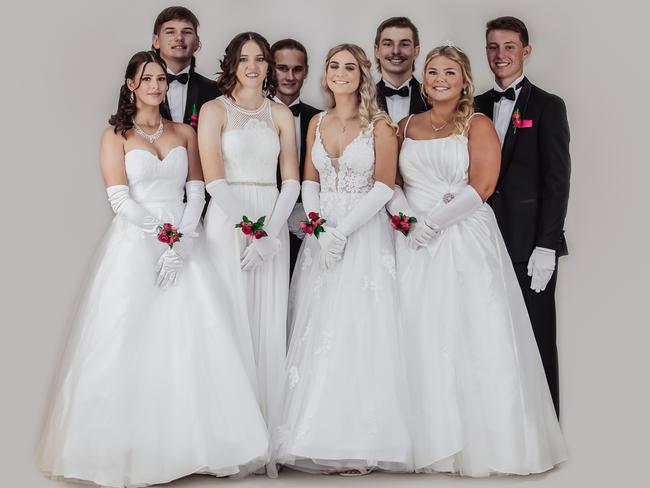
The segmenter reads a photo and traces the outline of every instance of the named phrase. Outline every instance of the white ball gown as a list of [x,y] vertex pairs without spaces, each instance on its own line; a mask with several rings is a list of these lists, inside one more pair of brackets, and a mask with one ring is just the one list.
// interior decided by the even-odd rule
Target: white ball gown
[[[286,353],[287,308],[289,284],[289,233],[285,223],[277,236],[281,243],[280,252],[252,271],[242,271],[240,263],[241,254],[248,242],[240,230],[236,229],[228,217],[215,202],[211,199],[205,218],[206,235],[210,254],[223,281],[228,284],[232,302],[251,329],[245,333],[251,335],[257,373],[260,407],[269,427],[276,425],[281,407],[281,389]],[[265,215],[267,224],[279,195],[276,178],[280,148],[279,136],[271,115],[271,101],[266,99],[257,110],[247,110],[238,106],[228,97],[220,96],[218,100],[225,106],[228,116],[227,124],[222,133],[222,149],[226,181],[243,207],[242,211],[253,220]]]
[[[409,336],[407,344],[410,386],[414,402],[413,433],[415,468],[419,471],[438,471],[478,477],[498,473],[525,474],[542,472],[567,459],[566,447],[560,430],[520,288],[491,207],[484,203],[473,215],[447,228],[426,247],[414,251],[407,247],[404,236],[396,231],[397,265],[400,284],[402,313]],[[462,134],[431,140],[404,139],[399,159],[399,169],[404,181],[404,192],[415,215],[425,215],[467,185],[469,164],[468,141]]]
[[[398,314],[394,246],[387,214],[383,209],[348,237],[342,260],[326,271],[321,270],[319,262],[320,245],[313,235],[305,237],[291,284],[290,314],[291,336],[288,354],[283,422],[274,433],[274,455],[279,462],[300,470],[315,472],[334,472],[344,470],[374,468],[409,472],[412,465],[407,408],[406,373],[400,350],[401,332]],[[327,225],[336,226],[374,185],[374,140],[372,126],[350,143],[337,161],[329,159],[321,140],[319,121],[312,153],[313,162],[320,175],[320,196],[321,216],[327,220]]]
[[[238,338],[236,316],[227,299],[226,285],[216,277],[200,235],[183,268],[177,285],[163,290],[155,285],[154,265],[167,246],[117,215],[104,236],[74,323],[40,448],[40,466],[50,477],[79,479],[111,487],[134,487],[166,482],[194,473],[208,473],[220,476],[246,474],[264,464],[268,454],[268,433],[258,405],[252,376],[252,350]],[[131,150],[124,156],[131,197],[162,222],[178,223],[184,211],[183,195],[188,163],[186,149],[181,146],[172,149],[162,161],[146,150]]]

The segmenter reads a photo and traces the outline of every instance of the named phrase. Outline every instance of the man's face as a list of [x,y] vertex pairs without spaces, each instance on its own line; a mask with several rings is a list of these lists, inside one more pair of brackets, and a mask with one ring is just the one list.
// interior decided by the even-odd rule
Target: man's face
[[305,57],[303,53],[296,49],[282,49],[275,52],[274,57],[277,82],[277,93],[287,99],[294,99],[298,97],[308,72],[305,62]]
[[407,27],[389,27],[382,31],[380,37],[379,44],[375,46],[374,52],[375,56],[379,60],[382,72],[386,72],[397,76],[412,73],[414,60],[419,55],[420,47],[414,45],[413,34],[412,30]]
[[531,45],[524,47],[519,34],[516,32],[508,30],[492,30],[487,35],[486,52],[489,66],[497,81],[502,80],[514,80],[523,74],[524,62],[530,54],[531,50]]
[[180,63],[189,63],[192,57],[199,47],[199,39],[196,31],[191,22],[177,19],[166,22],[161,26],[159,34],[154,34],[152,41],[154,48],[159,49],[161,57],[166,60],[173,60]]

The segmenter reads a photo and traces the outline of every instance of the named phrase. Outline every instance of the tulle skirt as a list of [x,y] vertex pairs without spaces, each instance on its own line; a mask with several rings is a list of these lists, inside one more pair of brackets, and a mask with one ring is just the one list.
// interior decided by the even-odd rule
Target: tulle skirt
[[[166,482],[193,473],[210,473],[218,476],[243,475],[263,465],[268,456],[268,433],[257,403],[256,388],[251,380],[253,361],[250,340],[242,341],[236,330],[242,327],[227,298],[227,287],[217,276],[208,259],[202,236],[197,238],[192,254],[184,263],[178,285],[163,290],[155,285],[154,265],[166,247],[117,216],[104,238],[98,253],[73,326],[39,450],[40,466],[51,477],[84,480],[111,487],[140,486]],[[183,205],[172,208],[149,208],[150,212],[176,222],[182,213]]]

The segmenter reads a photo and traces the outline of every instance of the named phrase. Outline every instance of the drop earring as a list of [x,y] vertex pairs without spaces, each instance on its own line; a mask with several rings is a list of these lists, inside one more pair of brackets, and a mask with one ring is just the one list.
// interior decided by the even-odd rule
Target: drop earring
[[129,99],[132,104],[134,101],[134,92],[132,91],[130,91],[130,94]]

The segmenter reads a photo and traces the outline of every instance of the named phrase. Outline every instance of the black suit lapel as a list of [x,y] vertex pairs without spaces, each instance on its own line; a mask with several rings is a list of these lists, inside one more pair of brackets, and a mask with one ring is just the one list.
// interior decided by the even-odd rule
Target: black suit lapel
[[199,81],[194,74],[194,71],[190,71],[190,75],[188,83],[187,97],[186,102],[185,109],[185,113],[183,122],[189,125],[191,121],[191,117],[193,110],[193,106],[198,103],[199,87]]
[[485,115],[491,119],[489,120],[493,120],[494,104],[491,94],[491,91],[490,91],[483,94],[476,98],[476,107],[477,111]]
[[421,88],[420,84],[417,79],[413,76],[411,80],[410,87],[410,100],[409,115],[421,113],[427,110],[427,105],[422,96],[421,92]]
[[309,114],[304,105],[301,101],[300,104],[299,120],[300,126],[300,145],[299,164],[302,176],[303,162],[305,158],[306,150],[306,144],[307,131],[309,123]]
[[386,99],[383,93],[383,89],[385,86],[383,79],[379,79],[381,80],[376,84],[377,94],[377,101],[380,109],[388,113],[386,102]]
[[[513,152],[518,138],[517,136],[520,131],[514,132],[512,123],[511,119],[506,133],[502,150],[500,181],[506,173],[512,158]],[[531,83],[524,77],[524,83],[513,109],[513,115],[518,109],[523,119],[526,115],[526,110],[530,96],[531,90]]]

